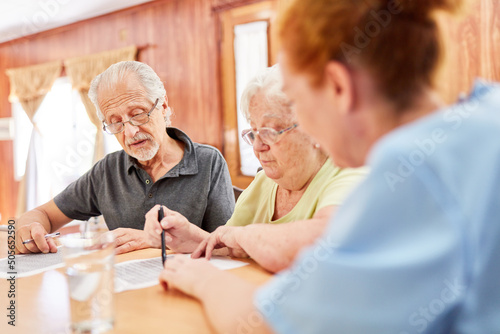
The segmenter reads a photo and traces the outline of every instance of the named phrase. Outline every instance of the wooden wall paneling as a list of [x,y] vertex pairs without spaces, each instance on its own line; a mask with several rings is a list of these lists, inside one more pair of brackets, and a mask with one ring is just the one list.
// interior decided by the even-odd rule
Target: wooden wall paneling
[[500,1],[494,0],[489,0],[492,4],[492,10],[491,10],[493,17],[490,31],[488,32],[488,36],[491,36],[492,41],[491,43],[492,47],[491,52],[492,56],[491,60],[493,68],[494,77],[493,79],[500,82]]
[[469,92],[476,77],[480,76],[481,72],[481,64],[482,42],[480,38],[481,22],[481,15],[480,11],[481,5],[478,1],[471,8],[467,15],[463,17],[453,17],[446,13],[439,15],[439,21],[442,32],[444,49],[444,54],[443,65],[439,73],[437,81],[438,89],[446,103],[451,103],[455,102],[460,94]]
[[[185,130],[200,142],[207,143],[222,149],[222,133],[218,76],[214,76],[217,65],[217,56],[215,38],[215,23],[212,18],[210,3],[205,1],[197,1],[189,0],[190,5],[180,5],[180,2],[172,1],[159,12],[154,14],[155,25],[164,27],[162,31],[156,31],[157,36],[156,40],[157,46],[152,49],[152,60],[157,66],[157,70],[164,82],[169,96],[169,102],[174,110],[173,124],[182,124]],[[180,62],[185,65],[179,66]]]
[[480,36],[483,41],[483,57],[481,63],[482,68],[481,70],[481,74],[485,79],[500,81],[500,1],[496,0],[481,0],[481,11],[480,9],[481,17],[481,34]]
[[476,2],[470,2],[466,12],[462,17],[455,18],[446,14],[440,15],[439,20],[443,32],[445,51],[444,65],[438,77],[437,83],[445,102],[453,104],[461,93],[469,93],[475,80],[479,78],[495,81],[500,81],[500,3],[496,0],[481,0]]
[[262,0],[212,0],[213,4],[212,5],[212,11],[215,12],[220,12],[239,7],[242,7],[254,3],[264,1]]
[[491,43],[492,41],[490,32],[491,30],[493,18],[492,12],[491,12],[493,5],[492,1],[488,0],[480,0],[480,7],[478,13],[480,21],[478,36],[480,40],[481,44],[480,74],[482,78],[488,79],[492,78],[494,74],[493,70],[492,57],[491,51],[492,47]]
[[278,0],[278,13],[280,13],[284,12],[289,5],[294,1],[292,0]]

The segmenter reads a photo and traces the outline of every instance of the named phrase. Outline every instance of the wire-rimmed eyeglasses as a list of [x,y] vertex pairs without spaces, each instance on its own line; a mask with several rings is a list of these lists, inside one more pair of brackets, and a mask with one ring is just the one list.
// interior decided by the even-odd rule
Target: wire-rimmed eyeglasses
[[134,126],[140,126],[145,124],[149,122],[150,118],[150,114],[154,111],[159,101],[157,98],[154,104],[150,111],[138,114],[132,117],[128,121],[122,122],[117,122],[106,125],[103,120],[103,129],[106,133],[111,134],[116,134],[122,132],[124,129],[125,123],[129,123]]
[[241,135],[243,139],[248,145],[253,145],[257,134],[262,142],[267,145],[272,145],[279,141],[281,135],[297,127],[299,124],[295,123],[289,127],[282,130],[278,131],[272,128],[264,127],[256,130],[248,129],[242,131]]

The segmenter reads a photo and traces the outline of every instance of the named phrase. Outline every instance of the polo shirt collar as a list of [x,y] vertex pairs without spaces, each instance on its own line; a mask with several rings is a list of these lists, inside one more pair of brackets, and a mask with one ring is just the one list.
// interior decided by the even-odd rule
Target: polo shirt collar
[[[184,153],[183,157],[179,163],[168,172],[164,177],[175,177],[181,175],[194,175],[198,173],[198,168],[196,152],[192,141],[184,132],[179,129],[172,127],[167,127],[166,131],[169,136],[174,139],[179,140],[184,143]],[[127,161],[126,159],[127,170],[129,174],[135,169],[142,169],[135,158],[132,157],[127,154]]]

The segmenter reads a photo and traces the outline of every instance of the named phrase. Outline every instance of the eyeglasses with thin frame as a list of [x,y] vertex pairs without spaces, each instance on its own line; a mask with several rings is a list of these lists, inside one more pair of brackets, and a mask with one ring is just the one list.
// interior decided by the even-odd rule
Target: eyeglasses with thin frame
[[160,99],[156,99],[154,104],[150,111],[138,114],[132,117],[128,121],[122,122],[117,122],[106,125],[103,120],[103,129],[106,133],[111,134],[118,134],[124,130],[125,123],[129,123],[134,126],[140,126],[145,124],[149,122],[150,118],[150,114],[154,111]]
[[267,145],[272,145],[280,140],[280,136],[293,129],[299,125],[296,123],[289,127],[282,130],[278,131],[272,128],[264,127],[256,130],[248,129],[242,131],[241,135],[244,141],[248,144],[252,146],[254,142],[257,134],[262,142]]

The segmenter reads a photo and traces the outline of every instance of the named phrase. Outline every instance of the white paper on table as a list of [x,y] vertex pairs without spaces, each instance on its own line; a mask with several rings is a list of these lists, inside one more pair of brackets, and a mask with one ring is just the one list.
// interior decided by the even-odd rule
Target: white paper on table
[[[145,288],[159,284],[159,275],[163,269],[160,257],[146,259],[133,260],[115,264],[115,292]],[[64,262],[60,248],[57,253],[49,253],[45,254],[41,253],[17,255],[15,257],[15,265],[14,270],[10,270],[8,266],[8,258],[0,259],[0,278],[10,278],[15,271],[15,278],[27,277],[50,270],[64,267]],[[227,257],[213,256],[209,262],[220,270],[227,270],[242,267],[249,263],[233,260]],[[166,257],[171,258],[174,256],[183,256],[190,259],[190,254],[171,254]]]
[[[115,267],[115,292],[119,292],[144,288],[159,284],[159,276],[163,268],[161,260],[161,257],[139,260],[133,260],[116,264]],[[238,268],[249,264],[247,263],[238,261],[225,257],[214,256],[210,259],[210,263],[219,269],[226,270]],[[190,254],[171,254],[167,256],[167,261],[174,256],[182,256],[190,258]]]
[[63,267],[64,265],[62,254],[59,245],[57,253],[48,253],[22,254],[17,254],[12,261],[13,270],[8,263],[8,258],[4,258],[0,259],[0,278],[8,278],[15,274],[16,278],[31,276],[42,272]]

